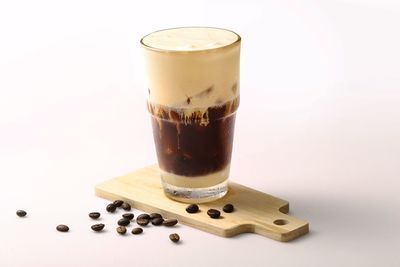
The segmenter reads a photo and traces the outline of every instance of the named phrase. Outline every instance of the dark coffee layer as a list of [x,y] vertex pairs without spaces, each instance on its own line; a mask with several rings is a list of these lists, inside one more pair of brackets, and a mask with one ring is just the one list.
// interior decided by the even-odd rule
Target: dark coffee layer
[[[220,106],[209,107],[206,112],[200,116],[200,112],[195,112],[186,117],[181,110],[176,110],[165,107],[156,106],[157,114],[153,112],[152,121],[153,131],[159,165],[162,170],[179,175],[186,176],[201,176],[222,170],[229,164],[231,158],[235,119],[235,111],[239,102],[237,99]],[[205,123],[204,117],[208,118]]]

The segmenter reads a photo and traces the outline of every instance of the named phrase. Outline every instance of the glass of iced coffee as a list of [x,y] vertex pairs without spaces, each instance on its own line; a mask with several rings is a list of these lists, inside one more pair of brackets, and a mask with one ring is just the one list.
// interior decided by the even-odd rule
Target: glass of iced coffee
[[235,114],[239,104],[239,89],[240,47],[241,39],[239,35],[229,30],[205,27],[183,27],[163,30],[151,33],[142,38],[141,43],[144,50],[146,69],[148,80],[148,109],[151,115],[153,133],[163,188],[167,196],[178,201],[190,203],[198,203],[211,201],[222,197],[227,193],[234,132]]

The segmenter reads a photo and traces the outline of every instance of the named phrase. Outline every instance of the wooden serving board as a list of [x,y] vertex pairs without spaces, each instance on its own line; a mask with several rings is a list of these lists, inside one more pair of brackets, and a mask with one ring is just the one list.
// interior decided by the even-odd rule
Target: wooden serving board
[[[229,182],[229,190],[226,196],[214,202],[199,204],[200,212],[193,214],[189,214],[185,210],[188,204],[175,201],[170,199],[164,195],[159,174],[158,166],[154,165],[143,168],[124,176],[117,177],[102,183],[96,186],[95,191],[97,196],[110,200],[121,199],[128,202],[135,208],[148,212],[157,212],[168,218],[176,218],[181,223],[207,232],[225,237],[229,237],[237,235],[241,233],[250,232],[256,233],[279,241],[289,241],[307,233],[309,228],[308,222],[287,215],[289,208],[289,202],[233,182]],[[207,214],[208,208],[215,208],[221,211],[221,217],[218,219],[212,219]],[[231,213],[223,213],[222,208],[226,203],[231,203],[235,206],[235,211]]]

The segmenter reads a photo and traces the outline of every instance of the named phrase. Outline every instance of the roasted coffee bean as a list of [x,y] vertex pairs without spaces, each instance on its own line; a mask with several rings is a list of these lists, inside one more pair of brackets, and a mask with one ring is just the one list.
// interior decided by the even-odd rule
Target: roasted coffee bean
[[98,219],[99,218],[101,214],[98,212],[91,212],[90,214],[89,212],[89,217],[93,219]]
[[164,219],[160,217],[157,217],[153,219],[152,218],[151,222],[153,225],[158,226],[162,224],[164,220]]
[[96,225],[92,225],[91,228],[92,230],[97,232],[102,231],[105,226],[104,224],[94,224]]
[[67,232],[69,231],[69,227],[66,225],[61,224],[56,227],[57,231],[62,232]]
[[16,215],[20,217],[25,217],[27,214],[27,212],[23,210],[17,210]]
[[136,221],[137,224],[141,226],[145,226],[149,224],[150,220],[145,218],[137,218]]
[[121,206],[124,202],[121,200],[116,200],[112,203],[117,207],[121,207]]
[[121,206],[121,208],[127,211],[130,211],[131,209],[131,205],[128,203],[124,202]]
[[150,215],[149,213],[150,220],[157,218],[162,218],[162,215],[158,213],[151,213]]
[[209,209],[207,212],[207,213],[210,217],[214,219],[219,218],[220,214],[220,211],[219,211],[215,209]]
[[141,214],[136,218],[139,219],[145,219],[150,220],[150,215],[146,214]]
[[123,219],[118,220],[118,225],[122,226],[126,226],[130,224],[130,220],[126,218],[121,218]]
[[116,230],[119,234],[124,235],[127,231],[126,227],[124,226],[120,226],[116,228]]
[[179,242],[180,238],[180,236],[176,233],[172,233],[174,234],[170,234],[169,237],[170,240],[175,243]]
[[131,232],[132,234],[137,235],[142,233],[143,231],[143,229],[139,227],[137,228],[133,228]]
[[170,227],[175,225],[179,222],[178,221],[177,219],[166,219],[168,220],[164,220],[162,224],[165,226],[166,226]]
[[223,211],[227,213],[230,213],[234,211],[234,206],[231,204],[227,204],[223,207]]
[[111,203],[107,205],[106,209],[107,211],[112,213],[115,212],[116,208],[116,206],[112,203]]
[[134,214],[132,213],[126,213],[122,215],[122,217],[128,219],[128,220],[132,220],[134,218]]
[[199,211],[199,209],[198,205],[194,204],[189,205],[186,209],[186,211],[189,213],[195,213]]

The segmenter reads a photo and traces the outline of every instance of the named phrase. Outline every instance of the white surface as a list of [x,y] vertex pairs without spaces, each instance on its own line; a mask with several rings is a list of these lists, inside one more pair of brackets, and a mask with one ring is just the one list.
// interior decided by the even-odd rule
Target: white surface
[[[352,266],[399,266],[400,142],[400,37],[399,33],[400,15],[398,1],[350,1],[249,1],[245,4],[237,1],[176,2],[172,1],[136,5],[129,1],[10,1],[0,4],[0,125],[0,266],[188,266]],[[93,196],[93,188],[96,183],[130,171],[155,161],[150,125],[144,103],[145,91],[139,38],[156,29],[186,25],[208,25],[233,29],[243,36],[241,85],[242,100],[238,115],[232,169],[233,180],[289,200],[293,215],[310,221],[311,233],[291,243],[281,243],[251,234],[225,239],[184,226],[176,228],[183,241],[181,245],[173,245],[167,237],[171,230],[163,228],[148,229],[143,236],[118,236],[114,231],[114,222],[119,215],[107,216],[103,210],[107,202]],[[102,211],[108,230],[103,234],[92,234],[87,213],[95,210]],[[60,223],[68,224],[72,230],[66,234],[55,232],[55,226]],[[16,209],[26,209],[30,215],[24,219],[15,217]]]

